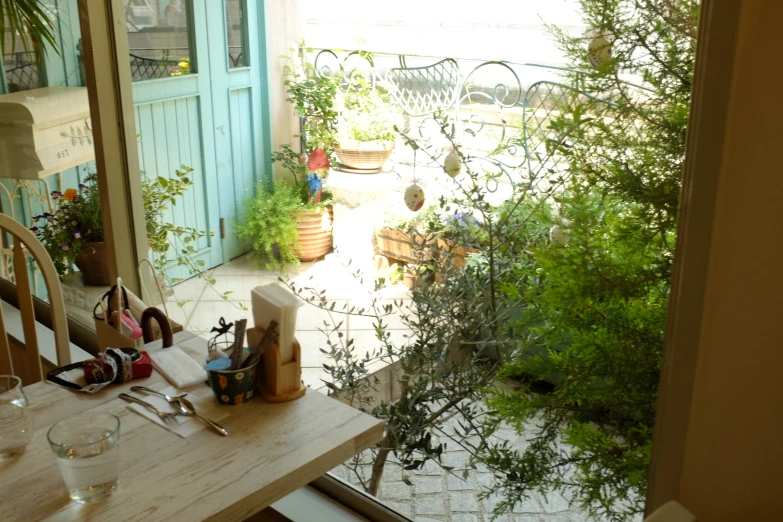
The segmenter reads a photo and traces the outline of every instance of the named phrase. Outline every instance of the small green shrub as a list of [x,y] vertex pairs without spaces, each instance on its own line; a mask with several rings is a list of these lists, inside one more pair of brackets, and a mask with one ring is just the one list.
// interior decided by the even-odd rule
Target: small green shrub
[[302,203],[298,189],[276,179],[272,190],[263,182],[258,183],[255,197],[246,203],[244,221],[236,225],[235,230],[240,239],[251,244],[252,248],[251,256],[264,268],[276,268],[282,265],[298,265],[299,261],[296,254],[298,235],[296,224],[299,211],[306,208]]

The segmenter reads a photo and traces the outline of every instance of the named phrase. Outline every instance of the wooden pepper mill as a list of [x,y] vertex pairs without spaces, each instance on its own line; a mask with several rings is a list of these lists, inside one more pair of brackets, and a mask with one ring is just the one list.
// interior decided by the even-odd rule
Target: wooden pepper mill
[[[293,359],[282,364],[279,346],[276,342],[262,354],[262,371],[257,373],[257,387],[264,399],[271,403],[278,403],[297,399],[305,394],[306,388],[301,379],[301,348],[298,342],[294,340],[293,347]],[[257,327],[247,329],[248,346],[254,347],[258,345],[265,333],[265,329]]]

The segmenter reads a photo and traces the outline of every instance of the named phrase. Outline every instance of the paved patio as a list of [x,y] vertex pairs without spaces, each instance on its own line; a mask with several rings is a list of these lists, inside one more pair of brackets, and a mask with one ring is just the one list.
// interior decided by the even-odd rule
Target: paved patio
[[[433,462],[428,462],[424,469],[405,473],[391,462],[387,465],[378,497],[391,508],[417,522],[489,522],[498,498],[479,499],[479,492],[492,483],[492,473],[485,467],[469,471],[467,481],[461,477],[469,458],[468,452],[450,444],[443,463],[456,469],[452,473],[446,472]],[[250,308],[250,290],[256,286],[278,282],[278,274],[258,269],[247,256],[213,269],[209,274],[216,279],[215,289],[210,288],[203,279],[193,278],[174,287],[176,301],[188,301],[181,307],[169,302],[171,316],[191,330],[209,339],[209,331],[222,316],[229,322],[243,317],[253,324],[252,314],[237,307],[239,302]],[[323,311],[305,303],[298,312],[296,336],[302,346],[303,380],[308,386],[324,394],[328,390],[322,381],[328,378],[321,365],[329,360],[319,349],[327,349],[326,336],[320,329],[324,329],[324,320],[331,324],[344,321],[340,329],[348,339],[353,337],[358,355],[373,350],[379,345],[370,319]],[[343,306],[367,306],[372,283],[371,278],[357,279],[335,254],[324,260],[302,264],[296,272],[285,275],[298,285],[305,285],[326,291],[327,299],[337,301],[336,310]],[[496,519],[500,522],[584,522],[588,518],[558,493],[546,495],[535,495],[514,509],[515,513]],[[382,297],[386,299],[410,299],[408,288],[398,285],[384,290]],[[395,316],[388,320],[392,336],[400,340],[411,332]],[[510,428],[497,434],[521,448],[527,442]],[[341,466],[331,471],[334,475],[355,485],[359,482],[347,468]],[[229,302],[220,295],[230,290]],[[413,485],[407,485],[402,479],[408,479]]]
[[[254,324],[251,311],[250,290],[256,286],[279,282],[277,273],[258,269],[248,257],[244,256],[216,268],[209,275],[217,280],[213,290],[202,278],[194,278],[174,286],[174,298],[168,303],[169,311],[173,319],[184,325],[186,329],[207,338],[212,337],[210,330],[222,316],[229,322],[242,318],[248,318],[248,327]],[[308,386],[325,392],[324,380],[328,377],[321,366],[328,359],[319,349],[327,349],[326,335],[318,329],[325,330],[324,321],[330,324],[343,323],[340,329],[347,338],[353,338],[360,356],[378,347],[380,343],[376,338],[371,319],[321,310],[305,302],[298,312],[296,336],[302,347],[303,379]],[[301,264],[298,271],[281,276],[296,282],[297,286],[307,285],[326,291],[327,300],[336,302],[335,310],[340,310],[344,305],[361,307],[368,306],[371,281],[365,280],[363,285],[339,261],[335,256],[330,256],[325,260]],[[400,338],[410,332],[395,316],[387,320],[393,337]],[[401,285],[384,290],[384,298],[409,299],[408,289]],[[222,294],[227,291],[231,292],[228,302],[222,298]],[[238,306],[241,302],[249,310],[241,310]],[[184,302],[180,308],[175,302]]]

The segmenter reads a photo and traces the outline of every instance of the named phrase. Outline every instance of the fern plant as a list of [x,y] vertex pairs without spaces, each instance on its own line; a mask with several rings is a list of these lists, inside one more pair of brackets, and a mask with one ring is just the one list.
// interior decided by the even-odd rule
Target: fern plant
[[246,203],[244,221],[235,225],[235,229],[239,238],[252,246],[251,256],[264,268],[275,268],[282,265],[298,265],[296,246],[298,238],[297,223],[299,211],[305,208],[297,189],[281,180],[276,180],[272,188],[263,182],[258,183],[255,197]]

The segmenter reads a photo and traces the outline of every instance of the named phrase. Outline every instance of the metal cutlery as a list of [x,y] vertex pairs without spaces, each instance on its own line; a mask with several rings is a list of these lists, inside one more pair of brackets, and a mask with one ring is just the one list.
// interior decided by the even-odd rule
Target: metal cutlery
[[127,402],[131,402],[139,404],[152,411],[166,424],[170,424],[173,419],[177,414],[176,412],[163,412],[159,410],[153,405],[143,400],[125,393],[121,393],[118,397],[126,401]]
[[174,406],[179,410],[179,415],[191,417],[197,417],[207,424],[217,432],[223,436],[228,436],[228,431],[217,423],[197,413],[193,404],[185,398],[186,394],[171,397],[152,389],[141,386],[132,386],[131,391],[153,394],[161,397]]

